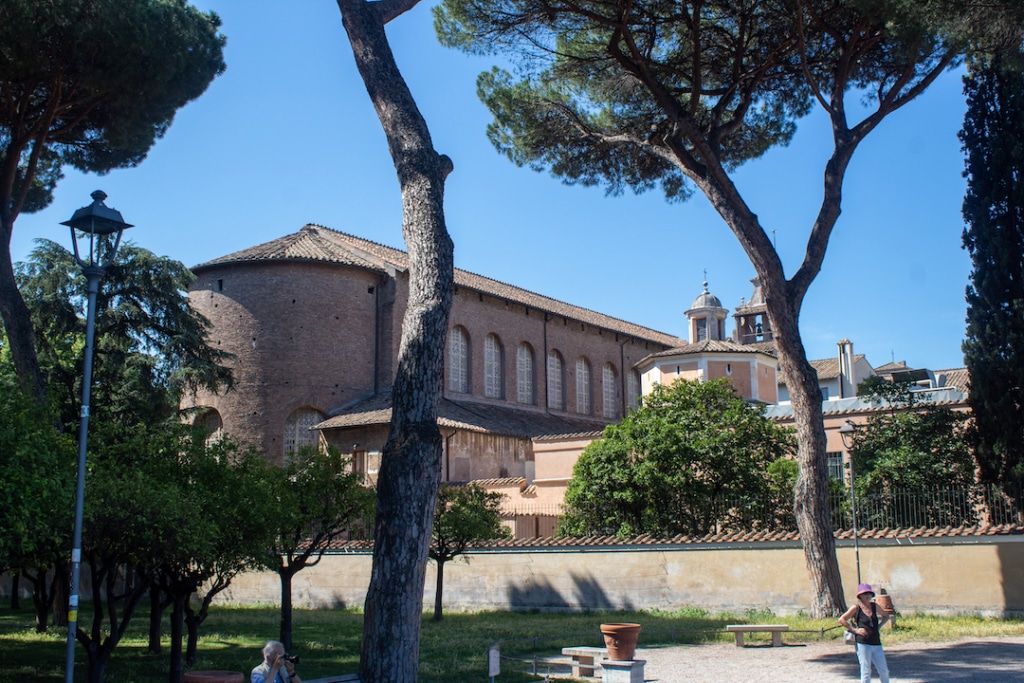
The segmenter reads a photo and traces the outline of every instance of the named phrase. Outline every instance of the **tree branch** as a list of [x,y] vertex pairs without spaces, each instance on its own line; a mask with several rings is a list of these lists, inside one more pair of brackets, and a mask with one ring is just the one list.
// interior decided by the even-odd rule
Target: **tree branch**
[[377,2],[373,3],[382,23],[386,24],[401,15],[410,10],[418,4],[421,0],[377,0]]

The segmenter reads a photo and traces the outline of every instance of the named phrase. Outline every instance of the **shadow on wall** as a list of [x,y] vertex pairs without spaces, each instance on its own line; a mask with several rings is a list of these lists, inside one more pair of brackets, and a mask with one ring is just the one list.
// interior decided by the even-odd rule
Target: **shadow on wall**
[[[939,647],[920,646],[928,649],[913,649],[915,645],[906,645],[897,650],[886,650],[886,658],[890,673],[895,679],[903,680],[971,682],[983,681],[990,682],[1024,681],[1024,674],[1020,670],[1020,662],[1024,660],[1024,644],[998,641],[983,641],[956,644]],[[843,652],[823,655],[810,660],[825,665],[834,674],[855,680],[859,671],[857,660],[852,647]]]
[[1000,577],[1003,594],[1005,615],[1024,616],[1024,543],[1001,543],[996,546],[1001,576]]
[[628,598],[619,603],[614,602],[594,576],[571,572],[570,577],[573,583],[572,596],[569,600],[546,579],[531,578],[522,584],[508,586],[508,605],[511,610],[531,609],[557,611],[614,610],[634,611],[635,607],[632,601]]

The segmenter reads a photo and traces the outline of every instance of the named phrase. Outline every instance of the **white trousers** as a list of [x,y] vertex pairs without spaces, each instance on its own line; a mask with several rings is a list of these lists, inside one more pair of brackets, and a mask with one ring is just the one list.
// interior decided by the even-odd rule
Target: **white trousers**
[[860,666],[861,679],[861,683],[871,683],[872,665],[877,670],[881,683],[889,683],[889,673],[887,664],[882,646],[878,645],[868,645],[859,643],[855,646]]

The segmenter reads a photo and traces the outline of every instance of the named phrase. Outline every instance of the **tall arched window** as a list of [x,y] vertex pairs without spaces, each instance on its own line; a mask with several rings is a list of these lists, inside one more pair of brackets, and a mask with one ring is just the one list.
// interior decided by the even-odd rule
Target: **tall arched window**
[[591,367],[589,362],[586,358],[580,357],[576,363],[576,413],[591,415]]
[[635,370],[630,370],[627,376],[627,408],[631,410],[639,407],[641,395],[641,385],[639,373]]
[[561,354],[556,350],[552,350],[548,353],[547,360],[547,404],[550,409],[560,410],[564,410],[563,376],[564,370],[564,364]]
[[531,405],[535,404],[534,379],[534,355],[532,347],[528,343],[523,343],[518,346],[516,356],[516,384],[517,402],[524,404]]
[[503,349],[500,341],[495,334],[488,334],[485,339],[484,348],[484,393],[487,398],[504,398],[504,368]]
[[322,413],[314,408],[306,406],[298,409],[291,413],[286,422],[283,441],[286,458],[306,446],[316,446],[319,441],[319,433],[311,428],[326,419]]
[[469,358],[469,339],[468,334],[464,328],[459,325],[450,329],[448,344],[448,389],[453,392],[468,393],[470,389]]
[[210,408],[199,413],[195,418],[193,424],[197,429],[201,430],[204,436],[206,445],[210,445],[217,442],[221,437],[223,433],[223,424],[222,419],[217,410]]
[[619,399],[618,380],[614,365],[610,363],[606,363],[602,369],[602,410],[604,418],[613,419],[619,417]]

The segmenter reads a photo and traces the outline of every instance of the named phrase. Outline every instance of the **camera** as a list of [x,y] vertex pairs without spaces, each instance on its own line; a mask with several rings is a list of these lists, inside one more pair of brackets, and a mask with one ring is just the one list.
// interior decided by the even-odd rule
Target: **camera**
[[286,654],[282,654],[282,659],[288,662],[290,662],[294,665],[298,665],[300,658],[298,655]]

